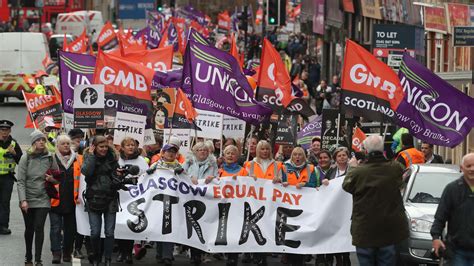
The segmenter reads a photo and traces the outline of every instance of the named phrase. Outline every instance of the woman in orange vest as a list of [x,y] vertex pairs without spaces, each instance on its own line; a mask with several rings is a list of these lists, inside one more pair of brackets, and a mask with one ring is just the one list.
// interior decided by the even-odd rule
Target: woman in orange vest
[[81,173],[82,157],[72,150],[71,145],[71,138],[67,135],[59,135],[56,140],[56,150],[55,155],[58,166],[62,173],[62,177],[58,184],[54,185],[59,193],[59,199],[51,198],[50,225],[50,233],[51,249],[53,256],[52,264],[57,264],[61,263],[61,255],[63,262],[71,262],[74,242],[74,237],[76,233],[75,206],[78,202],[79,182]]
[[[224,161],[218,171],[218,179],[227,178],[232,178],[235,180],[239,176],[248,176],[246,169],[238,164],[238,162],[240,155],[238,148],[234,145],[229,145],[224,149],[223,156]],[[227,253],[227,261],[226,265],[231,266],[238,266],[238,259],[239,253]]]
[[[270,143],[265,140],[261,140],[257,143],[256,152],[256,156],[253,160],[245,162],[244,166],[249,175],[256,178],[261,178],[271,180],[275,183],[283,179],[285,174],[283,170],[283,163],[275,161],[272,157],[272,149]],[[253,253],[254,262],[258,265],[267,265],[267,259],[266,261],[267,253]]]
[[245,162],[244,166],[247,171],[249,176],[277,181],[282,179],[284,174],[283,167],[283,163],[275,161],[272,157],[272,149],[270,143],[265,140],[262,140],[258,142],[256,150],[256,156],[253,160]]
[[[315,166],[307,162],[306,154],[304,149],[300,147],[295,147],[292,152],[290,159],[284,164],[284,168],[286,173],[283,177],[281,181],[282,185],[285,187],[289,185],[295,186],[299,189],[303,187],[308,187],[315,188],[321,186],[321,184],[328,185],[329,181],[326,179],[321,180],[320,172],[315,168]],[[304,265],[305,255],[297,254],[287,254],[288,263],[291,265]]]
[[249,175],[245,168],[239,165],[238,162],[239,156],[239,152],[238,148],[234,145],[228,145],[224,150],[223,156],[224,160],[223,164],[221,166],[218,171],[218,176],[219,178],[232,176],[234,179],[238,176],[245,176]]

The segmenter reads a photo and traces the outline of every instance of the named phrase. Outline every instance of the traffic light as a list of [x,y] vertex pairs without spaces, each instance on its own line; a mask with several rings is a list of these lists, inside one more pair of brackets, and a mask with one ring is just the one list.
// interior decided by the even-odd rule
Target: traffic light
[[287,0],[268,0],[267,5],[267,24],[272,26],[285,25],[286,21],[286,4]]
[[157,0],[156,2],[156,6],[158,11],[161,12],[163,11],[163,1],[161,0]]
[[286,0],[279,0],[279,25],[281,26],[286,25]]
[[279,8],[280,0],[268,0],[267,5],[267,23],[268,25],[272,25],[274,26],[279,25]]
[[246,6],[244,6],[243,12],[238,15],[239,23],[239,30],[242,30],[247,31],[248,29],[248,7]]

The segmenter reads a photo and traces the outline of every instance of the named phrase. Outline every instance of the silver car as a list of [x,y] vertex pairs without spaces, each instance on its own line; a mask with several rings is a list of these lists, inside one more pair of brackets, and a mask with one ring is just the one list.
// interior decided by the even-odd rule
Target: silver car
[[447,184],[461,177],[460,167],[456,165],[434,164],[424,164],[422,165],[414,165],[408,170],[404,176],[407,185],[403,192],[403,200],[408,218],[410,234],[409,239],[402,245],[401,252],[401,256],[406,265],[433,264],[437,264],[440,262],[434,258],[432,254],[432,239],[430,231],[439,202],[443,191]]

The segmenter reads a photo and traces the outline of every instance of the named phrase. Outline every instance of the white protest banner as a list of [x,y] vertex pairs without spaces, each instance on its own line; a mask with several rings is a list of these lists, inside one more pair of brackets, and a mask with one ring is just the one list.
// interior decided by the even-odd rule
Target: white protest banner
[[215,112],[196,109],[198,115],[195,120],[196,126],[200,128],[197,132],[197,136],[200,137],[210,139],[222,139],[223,119],[223,114]]
[[58,83],[58,78],[54,76],[46,76],[48,77],[43,77],[43,85],[46,86],[53,86],[57,88],[59,88]]
[[68,132],[74,128],[74,116],[73,114],[64,112],[63,115],[63,128],[64,128],[66,132]]
[[[117,213],[115,235],[116,239],[126,239],[173,242],[183,244],[213,253],[218,252],[257,252],[280,253],[317,254],[349,252],[355,251],[351,242],[350,221],[352,210],[352,196],[342,190],[342,178],[331,180],[329,185],[317,189],[307,188],[284,187],[280,184],[273,184],[271,180],[257,179],[246,177],[215,179],[209,184],[193,185],[187,176],[175,176],[172,170],[158,169],[154,174],[141,176],[136,186],[128,185],[129,191],[120,191],[120,200],[123,211]],[[76,207],[76,218],[79,234],[90,235],[90,228],[86,211],[84,213],[82,194],[85,185],[82,181],[79,195],[81,203]]]
[[79,128],[100,128],[104,126],[104,108],[105,98],[104,85],[96,84],[91,85],[76,85],[74,88],[74,102],[73,106],[74,110],[74,127]]
[[164,143],[167,143],[169,138],[170,138],[170,134],[172,135],[181,141],[180,153],[184,155],[187,155],[191,150],[191,145],[190,141],[191,129],[186,129],[175,128],[171,129],[164,129],[163,133]]
[[126,137],[131,137],[139,142],[139,147],[142,148],[144,144],[147,107],[143,104],[137,104],[119,103],[116,116],[115,122],[116,130],[114,130],[114,145],[120,145],[121,141]]
[[244,139],[245,135],[245,130],[246,122],[237,118],[232,117],[227,115],[224,115],[223,121],[223,135],[227,138],[232,138],[236,140],[241,141]]

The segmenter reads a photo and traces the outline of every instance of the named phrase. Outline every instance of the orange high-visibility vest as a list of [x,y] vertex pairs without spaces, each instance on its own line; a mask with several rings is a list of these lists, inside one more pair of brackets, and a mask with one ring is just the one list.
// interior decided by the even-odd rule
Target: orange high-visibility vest
[[[76,159],[73,164],[73,168],[74,188],[74,200],[77,205],[78,203],[79,186],[80,182],[81,168],[83,160],[82,156],[78,154],[77,156],[76,154]],[[55,207],[59,206],[61,200],[52,198],[51,201],[51,207]],[[55,188],[59,191],[59,184],[55,184]]]
[[307,166],[300,172],[298,174],[294,172],[286,172],[287,181],[289,185],[293,185],[294,186],[299,183],[305,182],[306,184],[309,180],[311,175],[311,173],[313,173],[315,169],[313,165],[307,164]]
[[405,160],[405,165],[407,168],[411,166],[413,164],[421,164],[425,163],[425,158],[423,153],[415,148],[410,148],[400,152],[399,155],[400,156]]
[[258,178],[262,178],[272,180],[280,173],[281,173],[283,166],[284,165],[280,162],[275,161],[270,164],[266,170],[265,174],[259,164],[255,163],[255,161],[248,161],[245,163],[245,167],[247,171],[250,176],[254,176]]
[[244,167],[240,167],[242,168],[236,173],[231,173],[226,171],[222,168],[221,167],[218,171],[218,175],[219,177],[234,176],[248,176],[248,174],[245,168]]

